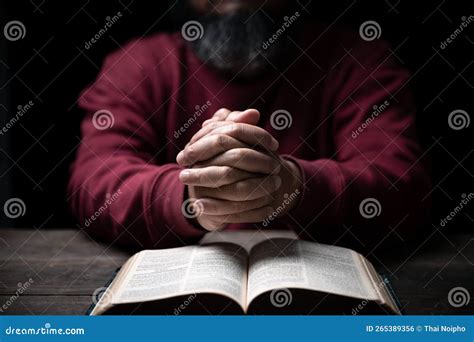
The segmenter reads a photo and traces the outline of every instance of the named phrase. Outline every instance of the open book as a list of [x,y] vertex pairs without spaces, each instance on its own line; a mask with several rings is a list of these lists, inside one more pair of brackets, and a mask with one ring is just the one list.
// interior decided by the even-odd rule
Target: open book
[[400,313],[386,283],[376,272],[372,265],[361,255],[349,249],[300,240],[291,231],[239,231],[235,232],[216,232],[207,234],[198,245],[160,250],[144,250],[134,255],[126,262],[92,310],[91,315],[112,314],[270,314],[360,314]]

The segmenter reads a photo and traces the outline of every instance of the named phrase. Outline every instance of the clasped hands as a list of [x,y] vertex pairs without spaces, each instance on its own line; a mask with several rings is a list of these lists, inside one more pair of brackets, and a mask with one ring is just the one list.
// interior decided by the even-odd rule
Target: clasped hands
[[[177,156],[177,163],[184,168],[178,177],[187,187],[188,196],[197,214],[195,218],[198,224],[207,230],[211,231],[224,228],[229,223],[252,223],[261,222],[275,213],[275,209],[284,201],[286,195],[301,187],[301,177],[299,169],[294,163],[279,156],[276,152],[279,146],[278,142],[264,129],[256,126],[261,113],[254,109],[232,112],[226,109],[219,109],[211,119],[205,121],[200,129]],[[278,213],[278,217],[285,215],[296,203],[291,203]]]

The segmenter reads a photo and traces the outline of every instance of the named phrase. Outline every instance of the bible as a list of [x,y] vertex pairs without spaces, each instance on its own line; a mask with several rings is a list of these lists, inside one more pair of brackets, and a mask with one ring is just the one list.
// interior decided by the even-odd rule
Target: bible
[[375,270],[371,263],[360,254],[350,249],[301,240],[292,231],[231,231],[208,233],[197,245],[158,250],[144,250],[135,254],[124,264],[91,311],[90,315],[156,314],[174,315],[183,314],[401,314],[387,282]]

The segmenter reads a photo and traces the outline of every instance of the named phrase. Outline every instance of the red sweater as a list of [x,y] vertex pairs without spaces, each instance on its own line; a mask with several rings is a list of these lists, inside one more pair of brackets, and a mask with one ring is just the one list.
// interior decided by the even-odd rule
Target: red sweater
[[[408,89],[409,73],[399,65],[386,44],[381,41],[366,42],[354,33],[311,26],[296,41],[290,66],[249,83],[241,83],[224,78],[198,60],[179,34],[159,34],[133,41],[107,57],[98,77],[81,95],[79,104],[86,114],[82,122],[82,141],[72,166],[68,190],[72,209],[80,222],[89,232],[112,241],[140,248],[159,248],[191,243],[206,233],[182,215],[181,207],[185,194],[185,187],[178,179],[180,168],[174,159],[205,120],[221,107],[237,110],[256,107],[261,113],[260,126],[269,131],[280,143],[279,153],[289,155],[299,166],[304,176],[304,188],[297,199],[297,206],[283,219],[271,221],[267,229],[287,227],[321,241],[336,240],[342,235],[349,235],[376,243],[385,236],[413,232],[425,219],[430,184],[426,168],[420,159],[424,155],[416,138],[414,102]],[[292,120],[291,127],[279,130],[273,128],[270,122],[271,114],[280,108],[289,112]],[[375,217],[369,210],[361,215],[361,204],[368,197],[381,203]],[[229,225],[230,229],[263,227],[261,224]]]

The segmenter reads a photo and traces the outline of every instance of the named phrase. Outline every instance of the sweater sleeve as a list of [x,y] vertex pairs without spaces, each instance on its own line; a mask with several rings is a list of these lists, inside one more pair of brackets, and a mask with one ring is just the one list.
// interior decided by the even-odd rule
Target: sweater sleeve
[[327,119],[331,124],[331,138],[335,153],[326,159],[306,160],[286,156],[299,166],[304,180],[302,195],[296,207],[290,212],[288,221],[302,233],[307,233],[320,240],[335,241],[345,234],[355,236],[363,244],[377,244],[389,236],[401,240],[411,236],[425,223],[430,205],[430,181],[427,159],[417,140],[415,125],[415,104],[407,85],[410,77],[406,70],[397,64],[390,54],[390,49],[382,42],[370,42],[354,47],[346,57],[328,75],[324,95],[327,107]]
[[185,193],[185,186],[178,180],[179,166],[173,163],[160,163],[159,153],[165,149],[165,120],[163,111],[166,95],[165,87],[152,81],[148,76],[152,72],[157,72],[144,43],[136,42],[130,44],[120,51],[112,54],[107,58],[95,82],[81,94],[78,105],[86,112],[81,124],[82,137],[77,153],[76,159],[71,168],[70,180],[68,186],[68,196],[72,210],[80,223],[89,233],[112,242],[134,248],[159,248],[187,244],[202,236],[204,231],[196,227],[183,216],[181,209]]

